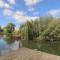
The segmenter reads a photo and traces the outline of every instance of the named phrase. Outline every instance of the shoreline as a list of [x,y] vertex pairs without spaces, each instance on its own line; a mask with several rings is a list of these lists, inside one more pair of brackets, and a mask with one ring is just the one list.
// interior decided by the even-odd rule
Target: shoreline
[[43,52],[30,49],[26,48],[19,48],[19,50],[15,51],[14,52],[10,54],[5,56],[1,56],[0,59],[1,60],[60,60],[60,56],[50,54]]

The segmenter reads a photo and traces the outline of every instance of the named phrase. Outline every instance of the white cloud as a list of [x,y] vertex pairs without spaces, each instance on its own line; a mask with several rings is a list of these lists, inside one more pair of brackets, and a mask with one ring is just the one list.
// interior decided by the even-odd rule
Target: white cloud
[[49,10],[48,13],[48,14],[54,16],[52,17],[56,17],[56,18],[60,16],[60,9],[51,9],[53,10]]
[[13,12],[12,10],[8,9],[4,9],[3,12],[4,15],[7,16],[12,16]]
[[16,0],[8,0],[9,3],[13,5],[16,3]]
[[18,11],[18,10],[14,13],[17,15],[25,15],[25,12],[21,11]]
[[21,22],[23,21],[24,23],[26,19],[24,15],[26,13],[22,11],[16,11],[12,16],[16,21]]
[[18,22],[20,23],[24,23],[29,20],[34,20],[40,17],[36,16],[32,17],[28,16],[27,16],[23,13],[25,12],[17,12],[15,13],[14,13],[12,17]]
[[54,10],[49,10],[48,14],[49,13],[51,15],[55,15],[59,13],[60,13],[60,9],[52,9]]
[[0,8],[4,7],[4,1],[2,0],[0,0]]
[[0,8],[11,8],[11,6],[7,3],[4,2],[4,0],[0,0]]
[[5,15],[9,15],[7,16],[12,15],[13,12],[11,10],[12,6],[8,3],[4,2],[4,0],[0,0],[0,8],[3,8],[3,14]]
[[42,1],[43,0],[24,0],[24,1],[27,6],[31,6],[36,4]]
[[11,6],[7,3],[5,3],[4,8],[11,8]]
[[39,19],[39,16],[32,16],[34,17],[27,16],[28,18],[28,20],[34,20]]
[[16,21],[17,22],[22,23],[26,22],[26,17],[24,16],[14,15],[13,17]]
[[39,15],[39,12],[34,9],[36,8],[32,7],[29,7],[28,10],[30,12],[34,15]]
[[35,5],[43,1],[44,0],[24,0],[26,6],[28,7],[28,11],[29,11],[37,15],[39,14],[36,12],[35,11],[35,7],[32,6]]

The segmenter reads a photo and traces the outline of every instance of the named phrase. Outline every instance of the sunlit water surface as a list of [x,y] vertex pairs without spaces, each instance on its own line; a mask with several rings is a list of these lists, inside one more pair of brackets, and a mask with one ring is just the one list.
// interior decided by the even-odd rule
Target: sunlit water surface
[[9,53],[14,51],[18,49],[19,47],[19,41],[16,40],[12,43],[8,44],[7,41],[6,41],[2,38],[0,38],[0,55],[4,55],[9,54]]

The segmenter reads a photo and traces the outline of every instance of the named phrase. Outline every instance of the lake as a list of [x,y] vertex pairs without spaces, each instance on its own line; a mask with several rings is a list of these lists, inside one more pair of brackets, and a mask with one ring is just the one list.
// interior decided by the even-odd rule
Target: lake
[[[23,47],[30,48],[35,50],[38,50],[38,51],[43,51],[43,52],[46,52],[51,54],[59,55],[60,56],[60,41],[53,41],[53,42],[50,42],[50,41],[47,42],[47,41],[46,42],[37,41],[37,40],[35,41],[34,40],[21,40],[21,41],[20,40],[16,40],[14,42],[9,42],[9,40],[3,39],[3,38],[0,38],[0,55],[6,55],[9,54],[11,52],[15,51],[15,50],[18,50],[21,47],[23,46]],[[11,41],[11,40],[10,41]]]
[[14,51],[18,49],[19,49],[19,41],[15,40],[15,41],[11,43],[7,43],[7,41],[5,39],[1,38],[0,39],[0,55],[4,55],[9,54],[9,53]]

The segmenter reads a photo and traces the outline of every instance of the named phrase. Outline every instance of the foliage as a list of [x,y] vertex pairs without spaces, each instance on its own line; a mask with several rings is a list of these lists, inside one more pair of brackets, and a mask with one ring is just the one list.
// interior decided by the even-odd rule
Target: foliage
[[[46,41],[53,41],[60,40],[60,19],[56,19],[51,16],[46,16],[48,17],[42,17],[33,21],[34,20],[30,20],[20,26],[19,30],[16,31],[15,28],[15,24],[11,23],[8,23],[6,27],[5,26],[4,31],[5,35],[7,35],[7,37],[12,37],[14,34],[16,38],[16,35],[18,37],[22,40],[37,40],[35,39]],[[3,31],[0,26],[0,32]]]
[[0,35],[1,37],[4,33],[4,31],[0,25]]
[[12,33],[15,29],[15,25],[12,23],[8,23],[6,27],[5,28],[5,32],[8,33]]
[[[56,19],[54,20],[54,18],[51,17],[45,17],[45,18],[43,17],[39,19],[34,21],[31,20],[31,21],[26,22],[19,30],[21,33],[20,33],[20,36],[24,37],[23,39],[25,39],[25,40],[34,40],[34,39],[38,39],[38,40],[44,40],[44,41],[47,41],[48,40],[48,41],[55,41],[55,40],[60,40],[60,20],[59,19]],[[26,37],[27,39],[25,39]],[[22,39],[22,38],[21,38]]]

